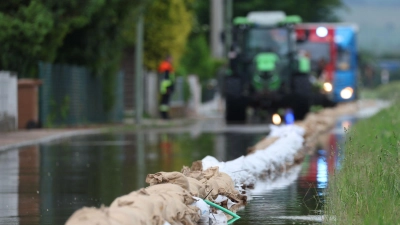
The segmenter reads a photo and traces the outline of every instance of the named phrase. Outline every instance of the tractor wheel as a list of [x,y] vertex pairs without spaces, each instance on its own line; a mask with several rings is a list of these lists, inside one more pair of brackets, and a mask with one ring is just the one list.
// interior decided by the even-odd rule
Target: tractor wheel
[[245,98],[241,97],[237,98],[228,96],[226,96],[226,97],[225,118],[227,123],[242,123],[246,121],[246,110],[247,106],[245,100]]
[[312,91],[313,91],[312,85],[307,75],[298,75],[293,77],[293,93],[308,97],[312,95]]
[[225,112],[225,118],[227,123],[241,123],[245,122],[246,118],[246,113],[247,103],[246,99],[242,94],[242,84],[240,79],[236,77],[226,77],[224,83],[224,90],[226,103]]
[[297,120],[303,120],[307,114],[310,110],[311,107],[310,100],[307,96],[299,95],[298,95],[294,97],[295,101],[293,105],[293,113],[296,121]]
[[311,82],[309,80],[307,75],[299,75],[293,77],[293,92],[294,96],[292,96],[294,102],[292,103],[293,107],[293,110],[295,117],[296,120],[300,120],[304,119],[306,115],[310,110],[312,99],[312,93],[313,91]]

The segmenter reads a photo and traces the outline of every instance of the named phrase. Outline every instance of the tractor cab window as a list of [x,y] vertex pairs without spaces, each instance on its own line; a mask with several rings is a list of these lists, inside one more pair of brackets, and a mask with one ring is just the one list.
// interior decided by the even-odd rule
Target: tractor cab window
[[349,70],[351,65],[351,55],[350,51],[345,49],[339,48],[337,52],[337,56],[336,65],[337,70],[343,70],[341,71],[348,70]]
[[249,30],[246,36],[246,51],[258,53],[261,52],[271,51],[279,55],[283,55],[287,54],[288,50],[288,30],[281,28],[254,28]]

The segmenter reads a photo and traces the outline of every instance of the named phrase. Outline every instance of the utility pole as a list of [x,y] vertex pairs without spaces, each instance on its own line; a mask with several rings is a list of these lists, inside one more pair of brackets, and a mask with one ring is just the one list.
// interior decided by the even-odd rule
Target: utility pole
[[144,33],[143,29],[144,25],[143,10],[141,10],[140,13],[137,23],[136,28],[136,37],[135,60],[135,113],[135,117],[137,125],[142,123],[143,107],[143,52],[143,45]]
[[233,8],[233,0],[225,0],[225,55],[227,58],[230,51],[230,48],[232,44],[232,26]]
[[210,2],[210,24],[211,28],[210,33],[210,39],[212,56],[216,58],[224,58],[224,46],[221,40],[221,36],[224,31],[224,0],[209,0]]

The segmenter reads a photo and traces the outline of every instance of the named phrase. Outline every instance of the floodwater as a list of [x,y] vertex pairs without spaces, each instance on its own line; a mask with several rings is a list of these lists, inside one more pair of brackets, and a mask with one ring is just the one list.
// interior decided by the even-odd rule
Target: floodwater
[[[99,207],[103,204],[108,205],[117,197],[146,186],[145,179],[147,174],[162,171],[180,171],[183,165],[190,166],[193,161],[201,159],[210,154],[223,161],[234,159],[246,153],[246,148],[252,145],[265,136],[265,133],[240,132],[240,128],[238,132],[206,133],[195,134],[186,133],[119,133],[83,136],[4,152],[0,152],[0,225],[46,225],[63,224],[73,212],[84,206]],[[252,192],[252,199],[246,208],[237,213],[243,218],[234,224],[301,224],[320,223],[324,199],[324,190],[327,184],[328,177],[340,160],[340,151],[343,135],[339,132],[328,135],[325,142],[315,154],[307,157],[302,165],[295,166],[282,175],[259,183]],[[340,125],[350,123],[341,121]]]

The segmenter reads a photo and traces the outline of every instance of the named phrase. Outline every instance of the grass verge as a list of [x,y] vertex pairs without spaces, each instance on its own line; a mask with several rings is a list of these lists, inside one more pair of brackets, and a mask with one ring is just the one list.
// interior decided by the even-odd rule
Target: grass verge
[[373,89],[364,89],[360,91],[360,97],[364,99],[380,99],[391,100],[400,98],[400,81],[395,81],[385,85],[381,85]]
[[328,189],[328,197],[325,207],[326,223],[331,224],[399,224],[400,218],[400,108],[400,101],[392,97],[400,96],[400,83],[395,83],[378,88],[375,92],[376,96],[394,101],[394,104],[389,108],[383,110],[374,116],[368,119],[360,121],[352,127],[346,136],[344,159],[341,164],[341,168],[330,178],[330,183]]

